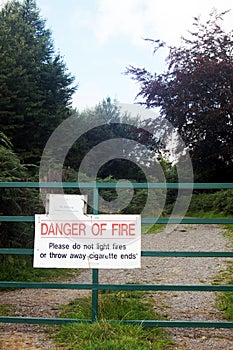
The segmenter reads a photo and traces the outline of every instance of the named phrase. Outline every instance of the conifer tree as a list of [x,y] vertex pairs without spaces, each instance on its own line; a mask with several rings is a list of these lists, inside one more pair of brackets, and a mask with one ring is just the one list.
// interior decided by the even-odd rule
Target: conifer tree
[[72,95],[76,88],[73,84],[74,79],[67,70],[66,66],[60,55],[55,53],[51,31],[46,28],[46,23],[40,16],[35,0],[25,0],[21,2],[14,0],[7,3],[0,11],[0,130],[5,133],[12,143],[15,151],[23,162],[28,163],[39,164],[40,158],[44,147],[50,135],[53,131],[70,113],[70,103]]

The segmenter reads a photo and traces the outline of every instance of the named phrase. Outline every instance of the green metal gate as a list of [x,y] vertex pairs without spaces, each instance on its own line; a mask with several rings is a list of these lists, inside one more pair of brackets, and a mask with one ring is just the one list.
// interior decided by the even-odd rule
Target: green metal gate
[[[92,319],[50,318],[16,317],[0,317],[0,322],[9,323],[48,324],[62,324],[80,322],[92,323],[98,320],[98,292],[102,290],[132,290],[155,291],[197,291],[208,292],[212,291],[219,292],[233,292],[233,285],[175,285],[153,284],[99,284],[98,269],[92,269],[92,283],[88,284],[68,283],[40,282],[12,282],[0,281],[0,288],[24,288],[39,289],[43,288],[50,289],[67,289],[92,290]],[[58,183],[14,182],[1,182],[0,188],[84,188],[92,188],[93,192],[93,202],[94,214],[98,214],[98,205],[99,189],[104,188],[115,188],[116,183]],[[222,328],[233,328],[233,322],[192,321],[130,320],[108,320],[111,322],[118,322],[132,324],[139,324],[143,326],[174,327]],[[160,189],[227,189],[233,189],[233,183],[133,183],[133,188]],[[170,224],[180,223],[185,224],[233,224],[233,218],[182,218],[182,221],[178,218],[146,218],[142,219],[142,224],[151,224],[155,223]],[[229,257],[233,257],[233,252],[209,252],[203,251],[199,252],[183,251],[142,251],[140,256],[147,257]],[[34,216],[0,216],[0,222],[34,222]],[[12,249],[0,248],[0,254],[9,255],[33,255],[33,249]],[[127,188],[130,184],[122,182],[116,186],[123,188]]]

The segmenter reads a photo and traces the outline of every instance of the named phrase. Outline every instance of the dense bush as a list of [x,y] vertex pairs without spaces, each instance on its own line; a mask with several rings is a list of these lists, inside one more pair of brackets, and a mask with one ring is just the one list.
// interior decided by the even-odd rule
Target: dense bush
[[[0,215],[13,216],[34,215],[35,212],[39,213],[41,209],[38,190],[26,188],[6,188],[0,188],[1,203],[0,201]],[[1,222],[0,225],[1,232],[0,239],[0,246],[10,248],[14,247],[17,248],[33,247],[34,228],[32,223],[18,222]],[[12,149],[0,146],[0,182],[9,182],[28,181],[28,171],[27,167],[21,164],[18,158]]]
[[191,213],[202,212],[212,212],[218,214],[228,215],[232,215],[233,213],[233,192],[232,188],[227,190],[222,190],[211,193],[204,193],[194,194],[192,197],[191,203],[189,208],[189,212]]

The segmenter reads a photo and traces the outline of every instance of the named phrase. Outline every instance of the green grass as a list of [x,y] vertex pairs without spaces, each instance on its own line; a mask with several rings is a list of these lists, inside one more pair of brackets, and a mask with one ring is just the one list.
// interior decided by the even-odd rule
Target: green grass
[[233,249],[233,224],[228,224],[223,226],[225,227],[227,231],[226,230],[225,236],[229,238],[230,244]]
[[0,316],[10,316],[15,315],[15,306],[11,304],[3,304],[5,305],[0,305]]
[[[162,328],[148,328],[137,325],[128,325],[120,323],[107,322],[108,320],[141,319],[160,319],[162,318],[153,311],[154,299],[143,292],[121,292],[110,292],[100,293],[99,298],[99,321],[91,324],[80,323],[61,326],[57,331],[53,337],[57,345],[64,347],[64,350],[75,350],[79,349],[86,350],[130,350],[134,349],[143,350],[159,350],[172,349],[172,343]],[[91,298],[84,298],[75,300],[69,304],[62,307],[61,313],[61,317],[76,318],[82,319],[85,318],[91,318]]]
[[152,224],[154,225],[148,224],[142,224],[142,233],[153,234],[159,233],[159,232],[163,231],[163,229],[167,226],[164,224]]
[[33,268],[33,262],[31,256],[10,255],[0,256],[0,281],[21,281],[30,282],[35,281],[56,280],[60,280],[65,279],[71,275],[76,274],[76,275],[80,273],[79,270],[69,269],[47,269]]
[[208,211],[200,210],[198,211],[188,211],[186,215],[187,217],[200,218],[231,218],[233,217],[229,215],[225,215],[224,213],[218,213],[215,211]]

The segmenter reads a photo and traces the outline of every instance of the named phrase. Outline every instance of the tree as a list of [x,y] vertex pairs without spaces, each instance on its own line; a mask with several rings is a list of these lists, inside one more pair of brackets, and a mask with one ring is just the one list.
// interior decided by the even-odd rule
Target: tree
[[[208,20],[204,25],[199,18],[194,18],[193,30],[189,32],[191,38],[182,38],[182,44],[177,47],[168,46],[169,52],[167,59],[168,66],[166,72],[162,74],[152,74],[145,69],[137,68],[130,66],[125,74],[130,74],[140,85],[139,96],[144,97],[142,103],[149,108],[160,107],[161,118],[165,118],[172,123],[186,144],[191,154],[196,179],[200,181],[231,181],[233,162],[233,82],[233,53],[232,49],[233,41],[232,35],[233,31],[226,33],[221,26],[226,11],[219,14],[214,10],[210,15]],[[155,46],[155,51],[166,44],[160,40],[150,40]]]
[[70,101],[75,88],[73,85],[74,78],[69,74],[61,56],[56,54],[54,49],[53,42],[50,30],[45,28],[45,21],[41,19],[36,4],[35,0],[28,0],[20,1],[14,0],[7,3],[0,11],[0,104],[0,128],[11,141],[21,160],[26,163],[39,163],[42,151],[51,133],[70,113]]
[[[0,215],[32,215],[39,210],[39,204],[38,191],[34,189],[10,188],[1,188],[0,191],[1,195],[0,210]],[[25,165],[21,164],[17,156],[12,149],[7,137],[1,132],[0,135],[0,182],[26,181],[28,177],[28,171]],[[1,232],[0,239],[0,246],[3,247],[33,247],[33,227],[32,223],[23,223],[1,222],[0,227]]]
[[[82,135],[73,146],[68,155],[66,161],[66,165],[77,170],[79,167],[84,157],[96,146],[100,145],[100,151],[106,159],[108,155],[113,153],[112,145],[105,144],[105,141],[109,141],[115,139],[134,140],[138,140],[138,136],[140,131],[140,122],[138,118],[133,118],[127,113],[122,113],[121,110],[116,101],[112,102],[110,98],[106,98],[92,109],[88,109],[77,115],[79,128],[86,131]],[[131,166],[125,164],[128,162],[121,159],[117,159],[113,156],[112,160],[106,162],[105,166],[100,167],[98,174],[99,178],[105,178],[109,176],[113,176],[117,179],[122,177],[126,178],[140,177],[139,170],[135,171],[135,167],[132,163]],[[96,158],[96,154],[95,152],[93,162],[90,160],[86,175],[89,176],[92,171],[92,165]],[[94,128],[93,125],[99,125]]]

